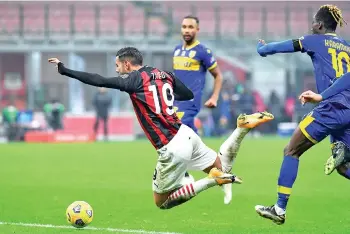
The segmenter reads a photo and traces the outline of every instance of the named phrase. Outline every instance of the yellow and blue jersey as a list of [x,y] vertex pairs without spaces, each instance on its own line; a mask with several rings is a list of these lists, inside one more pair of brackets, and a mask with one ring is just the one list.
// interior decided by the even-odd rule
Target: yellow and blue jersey
[[340,38],[335,34],[328,34],[320,35],[317,34],[313,35],[308,35],[300,38],[299,41],[302,52],[307,53],[311,57],[314,68],[317,89],[319,93],[323,92],[327,88],[332,85],[335,80],[340,77],[344,74],[350,71],[350,65],[349,61],[350,47],[348,43],[344,40]]
[[198,41],[196,41],[191,45],[186,47],[181,44],[175,47],[173,55],[173,69],[176,76],[179,79],[193,92],[194,96],[193,101],[179,102],[174,103],[178,108],[183,109],[187,107],[195,107],[199,112],[201,105],[202,94],[205,84],[206,72],[211,70],[217,67],[217,63],[210,49],[209,49]]
[[[332,85],[335,81],[346,73],[350,71],[350,46],[346,41],[340,38],[335,34],[326,34],[324,35],[308,35],[299,39],[300,46],[302,52],[306,53],[311,57],[314,68],[317,89],[320,94],[322,92]],[[349,117],[350,113],[350,90],[345,90],[323,101],[308,115],[300,122],[300,129],[308,139],[314,143],[322,141],[326,136],[331,135],[331,142],[340,141],[350,147],[350,121]]]

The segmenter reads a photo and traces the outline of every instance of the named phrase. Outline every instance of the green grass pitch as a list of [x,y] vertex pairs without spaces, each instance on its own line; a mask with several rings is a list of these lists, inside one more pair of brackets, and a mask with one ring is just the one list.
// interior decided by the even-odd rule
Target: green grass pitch
[[[84,200],[91,204],[94,209],[94,220],[90,226],[100,228],[111,228],[124,229],[125,232],[137,233],[131,230],[143,230],[138,233],[162,232],[223,234],[228,233],[306,233],[347,233],[350,229],[350,213],[348,201],[349,197],[349,181],[334,173],[330,177],[323,174],[323,164],[330,154],[328,139],[313,148],[301,158],[298,177],[289,203],[286,224],[281,227],[259,217],[253,209],[256,204],[270,205],[276,201],[276,183],[283,154],[283,149],[288,139],[266,138],[253,139],[247,138],[243,143],[234,166],[234,172],[245,180],[242,185],[233,185],[233,202],[228,206],[223,204],[223,193],[218,187],[207,190],[184,205],[166,211],[157,209],[153,202],[151,183],[153,173],[157,158],[156,152],[148,141],[138,141],[126,143],[56,144],[18,144],[0,145],[0,233],[46,233],[81,233],[112,233],[107,230],[82,230],[5,225],[1,222],[46,224],[57,225],[67,225],[65,218],[65,209],[74,200]],[[217,150],[224,139],[204,139],[207,144]],[[192,173],[198,179],[205,176],[203,172]],[[115,233],[125,233],[121,231],[114,230]]]

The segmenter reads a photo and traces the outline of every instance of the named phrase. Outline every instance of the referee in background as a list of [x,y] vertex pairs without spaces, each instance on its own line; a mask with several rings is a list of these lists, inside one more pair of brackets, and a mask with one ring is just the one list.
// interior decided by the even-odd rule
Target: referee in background
[[108,142],[108,121],[110,108],[112,103],[112,98],[110,94],[108,93],[106,88],[101,87],[95,95],[93,101],[93,105],[95,109],[96,114],[96,118],[94,126],[94,131],[96,139],[98,137],[97,136],[99,125],[100,120],[102,120],[104,125],[104,140]]

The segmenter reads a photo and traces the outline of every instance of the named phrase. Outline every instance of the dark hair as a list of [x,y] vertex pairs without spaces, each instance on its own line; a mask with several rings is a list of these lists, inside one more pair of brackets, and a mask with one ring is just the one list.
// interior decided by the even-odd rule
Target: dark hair
[[321,6],[317,13],[316,12],[315,19],[318,21],[322,21],[324,25],[325,28],[331,30],[335,31],[338,25],[341,27],[345,24],[343,23],[347,24],[345,20],[343,18],[341,10],[336,6],[334,5],[324,5],[322,6]]
[[191,19],[195,20],[198,25],[199,25],[199,18],[195,16],[191,15],[187,15],[189,16],[186,16],[182,19]]
[[132,65],[140,65],[140,67],[143,63],[143,58],[142,54],[137,48],[133,47],[124,47],[117,52],[116,56],[122,61],[128,60]]

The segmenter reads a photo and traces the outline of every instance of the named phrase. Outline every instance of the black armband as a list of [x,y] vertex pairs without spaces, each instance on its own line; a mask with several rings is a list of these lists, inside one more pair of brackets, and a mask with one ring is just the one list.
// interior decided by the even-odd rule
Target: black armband
[[301,51],[302,49],[301,44],[299,39],[293,39],[292,42],[293,42],[293,46],[295,51]]

